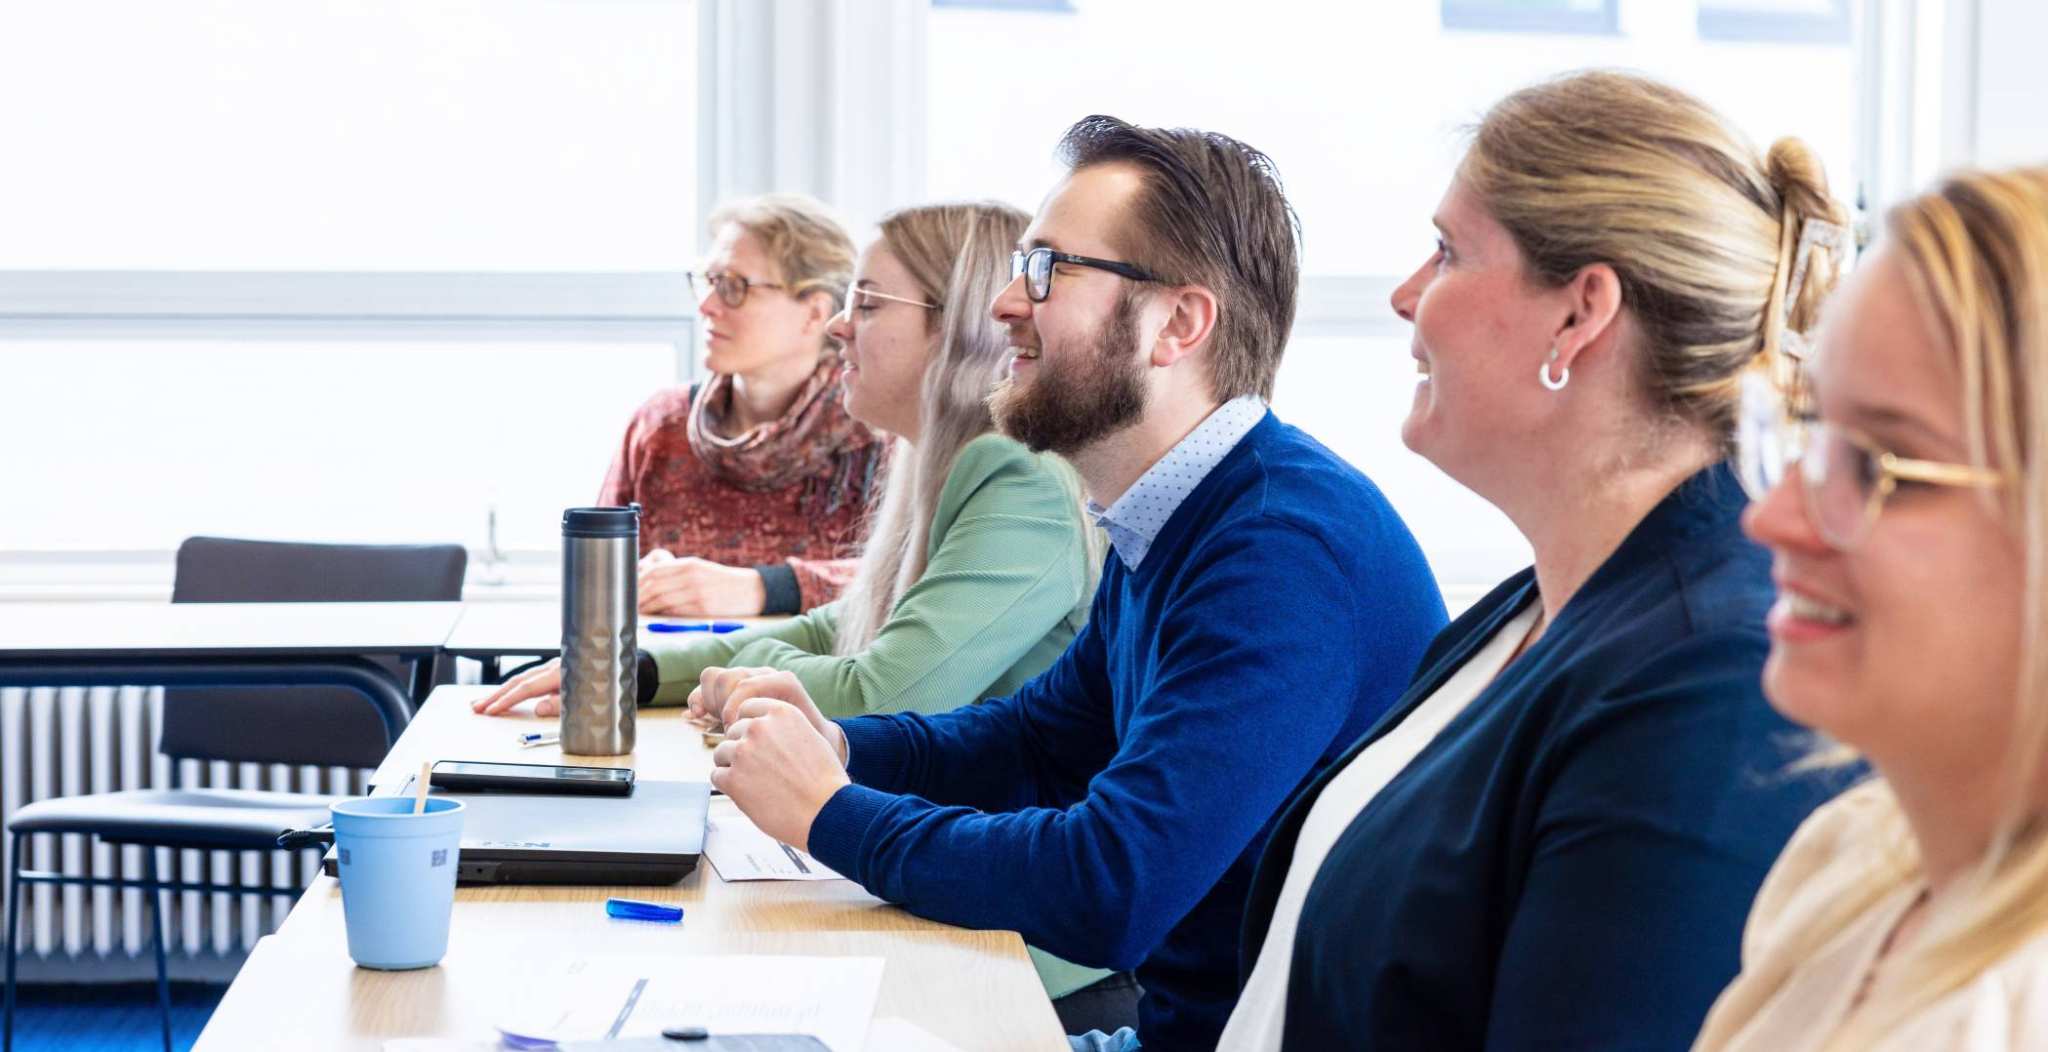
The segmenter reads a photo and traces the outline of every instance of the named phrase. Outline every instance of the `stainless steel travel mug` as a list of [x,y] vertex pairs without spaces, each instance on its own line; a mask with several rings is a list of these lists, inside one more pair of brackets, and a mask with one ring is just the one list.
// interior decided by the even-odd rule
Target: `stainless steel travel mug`
[[630,753],[634,750],[637,701],[637,578],[639,505],[624,507],[571,508],[563,515],[562,633],[560,747],[567,754],[611,756]]

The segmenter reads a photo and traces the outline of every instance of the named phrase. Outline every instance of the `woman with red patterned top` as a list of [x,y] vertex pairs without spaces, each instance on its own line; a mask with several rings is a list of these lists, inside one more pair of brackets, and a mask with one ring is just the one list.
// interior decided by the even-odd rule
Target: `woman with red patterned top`
[[651,616],[796,614],[834,600],[853,577],[860,533],[885,447],[877,433],[847,415],[842,397],[844,363],[827,327],[842,308],[856,253],[850,237],[822,203],[800,195],[769,195],[733,202],[714,211],[708,226],[714,241],[701,273],[690,275],[705,328],[708,380],[658,393],[635,413],[597,501],[605,505],[641,504],[640,611]]

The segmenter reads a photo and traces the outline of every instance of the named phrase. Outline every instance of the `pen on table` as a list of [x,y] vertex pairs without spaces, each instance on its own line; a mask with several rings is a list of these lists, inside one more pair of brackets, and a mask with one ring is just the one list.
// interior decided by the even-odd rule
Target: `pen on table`
[[720,634],[737,631],[746,628],[745,623],[730,621],[712,621],[710,622],[649,622],[646,627],[649,631],[660,633],[705,632]]
[[523,747],[534,747],[559,743],[559,733],[536,732],[519,735],[519,744]]
[[642,920],[665,922],[679,922],[685,913],[682,907],[667,904],[614,897],[607,900],[606,911],[608,916],[621,919]]

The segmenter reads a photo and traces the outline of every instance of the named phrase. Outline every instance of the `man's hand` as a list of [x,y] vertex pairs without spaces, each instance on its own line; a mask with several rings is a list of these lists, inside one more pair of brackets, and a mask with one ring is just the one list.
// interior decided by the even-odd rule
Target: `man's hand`
[[765,609],[766,589],[760,573],[750,568],[733,567],[694,557],[678,558],[663,549],[654,549],[639,561],[637,583],[640,614],[652,616],[760,616]]
[[722,725],[727,700],[733,689],[749,678],[776,674],[777,670],[771,667],[714,667],[703,668],[696,685],[687,698],[688,718]]
[[543,717],[559,715],[560,709],[561,672],[559,659],[554,659],[513,677],[490,693],[473,702],[473,711],[489,715],[504,715],[526,700],[538,698],[532,715]]
[[808,838],[815,818],[832,796],[850,781],[831,744],[794,705],[769,698],[755,698],[740,704],[727,724],[727,739],[714,749],[711,785],[726,794],[766,835],[809,852]]
[[817,734],[831,744],[843,767],[848,756],[845,735],[837,724],[823,715],[794,674],[770,668],[713,668],[704,669],[689,701],[691,717],[715,719],[730,731],[749,701],[764,699],[786,703],[803,716]]

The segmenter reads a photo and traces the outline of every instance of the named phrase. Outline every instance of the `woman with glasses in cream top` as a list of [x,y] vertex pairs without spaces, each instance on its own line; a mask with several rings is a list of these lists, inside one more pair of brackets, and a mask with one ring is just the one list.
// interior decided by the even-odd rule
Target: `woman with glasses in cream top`
[[2048,1048],[2048,640],[2048,167],[1958,176],[1893,211],[1883,246],[1861,265],[1831,313],[1818,353],[1782,402],[1779,387],[1754,384],[1743,458],[1746,480],[1762,494],[1747,516],[1749,533],[1771,549],[1781,596],[1770,617],[1772,647],[1763,684],[1773,706],[1843,746],[1822,762],[1865,757],[1877,775],[1812,816],[1792,840],[1756,899],[1745,939],[1742,972],[1717,1002],[1694,1048],[1703,1052],[2018,1050]]

